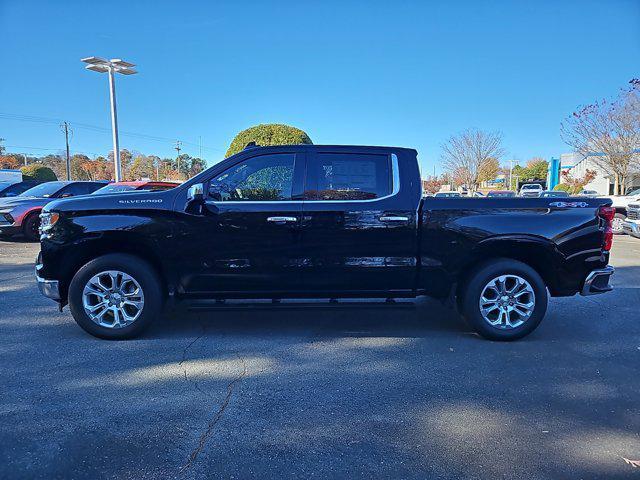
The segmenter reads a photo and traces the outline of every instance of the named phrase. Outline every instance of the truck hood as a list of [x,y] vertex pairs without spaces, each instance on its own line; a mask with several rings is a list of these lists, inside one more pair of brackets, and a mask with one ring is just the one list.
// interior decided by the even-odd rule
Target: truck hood
[[49,203],[44,210],[47,211],[57,211],[61,212],[74,211],[116,210],[141,209],[167,210],[171,208],[175,194],[173,190],[158,192],[134,192],[94,195],[88,195],[57,200]]

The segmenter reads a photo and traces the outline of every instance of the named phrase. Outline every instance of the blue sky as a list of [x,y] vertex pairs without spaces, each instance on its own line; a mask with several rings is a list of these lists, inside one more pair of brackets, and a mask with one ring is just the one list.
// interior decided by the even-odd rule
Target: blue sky
[[[394,145],[418,148],[422,169],[430,174],[439,163],[440,146],[449,136],[469,127],[503,131],[507,158],[552,157],[568,150],[559,137],[559,122],[581,104],[614,94],[640,71],[640,2],[623,0],[499,2],[425,1],[222,2],[55,1],[0,0],[0,54],[3,75],[0,81],[0,114],[0,134],[11,151],[40,154],[64,148],[64,139],[57,123],[17,121],[15,115],[68,120],[73,128],[72,151],[106,155],[111,145],[107,77],[84,69],[79,59],[91,55],[122,58],[138,64],[140,75],[117,78],[120,131],[162,137],[158,139],[122,135],[120,147],[163,156],[175,155],[171,139],[183,140],[184,152],[198,156],[200,136],[209,165],[220,159],[235,133],[257,123],[286,123],[305,129],[315,143]],[[78,124],[96,125],[105,131],[83,127]]]

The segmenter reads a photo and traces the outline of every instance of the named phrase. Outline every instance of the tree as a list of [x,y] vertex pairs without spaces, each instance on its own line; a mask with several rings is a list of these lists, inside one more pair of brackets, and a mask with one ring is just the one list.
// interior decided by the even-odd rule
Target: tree
[[19,163],[15,157],[6,155],[2,155],[1,157],[0,155],[0,169],[15,169],[19,168]]
[[133,161],[129,173],[129,178],[132,180],[139,180],[145,178],[151,179],[156,177],[156,170],[154,160],[153,158],[148,156],[142,155],[137,155]]
[[597,173],[593,170],[587,169],[584,176],[576,178],[571,175],[569,171],[564,171],[561,173],[562,179],[562,183],[557,185],[553,190],[561,190],[573,195],[580,193],[585,186],[596,178]]
[[433,194],[439,192],[442,185],[446,184],[446,180],[442,177],[438,178],[439,177],[431,177],[426,180],[422,180],[422,187],[424,193],[429,193]]
[[243,150],[249,142],[254,142],[259,146],[278,145],[303,144],[312,144],[310,137],[303,131],[294,127],[282,124],[262,124],[246,129],[238,133],[232,141],[225,155],[225,158],[230,156]]
[[37,163],[29,165],[21,168],[24,180],[33,180],[41,182],[56,181],[57,177],[51,168]]
[[500,167],[499,160],[496,158],[489,158],[479,167],[478,181],[481,182],[493,180],[497,177]]
[[549,165],[549,162],[539,157],[534,157],[528,161],[525,170],[525,175],[523,180],[545,180],[547,177]]
[[561,133],[562,139],[579,153],[591,160],[608,175],[612,176],[614,180],[614,194],[623,194],[630,176],[640,168],[640,155],[637,151],[640,147],[640,80],[635,79],[630,82],[630,87],[621,91],[614,100],[602,100],[580,108],[561,123]]
[[469,129],[458,135],[450,137],[446,143],[442,145],[442,158],[444,167],[452,176],[456,183],[464,185],[473,193],[477,189],[482,177],[490,173],[496,174],[499,167],[499,159],[504,153],[502,146],[502,135],[498,132],[486,132],[473,129]]

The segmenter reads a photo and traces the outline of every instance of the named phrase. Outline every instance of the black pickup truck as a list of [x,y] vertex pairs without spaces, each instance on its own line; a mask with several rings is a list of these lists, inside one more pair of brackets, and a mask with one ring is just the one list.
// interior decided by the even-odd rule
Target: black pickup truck
[[608,266],[613,211],[607,199],[503,198],[423,198],[416,151],[400,147],[302,146],[250,147],[212,167],[183,184],[168,191],[81,197],[48,203],[41,216],[41,249],[35,270],[41,293],[59,302],[61,308],[68,303],[75,320],[86,331],[101,338],[122,339],[138,335],[161,314],[165,300],[174,299],[401,297],[431,296],[451,301],[470,325],[484,337],[497,340],[519,339],[535,329],[546,313],[548,296],[588,295],[610,291],[609,280],[614,268]]

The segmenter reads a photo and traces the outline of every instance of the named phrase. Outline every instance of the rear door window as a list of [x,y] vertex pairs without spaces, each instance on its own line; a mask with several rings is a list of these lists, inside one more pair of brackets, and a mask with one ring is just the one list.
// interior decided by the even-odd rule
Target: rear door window
[[304,199],[308,201],[318,201],[371,200],[391,195],[393,188],[393,179],[390,155],[383,154],[357,153],[319,153],[309,158],[307,166]]

